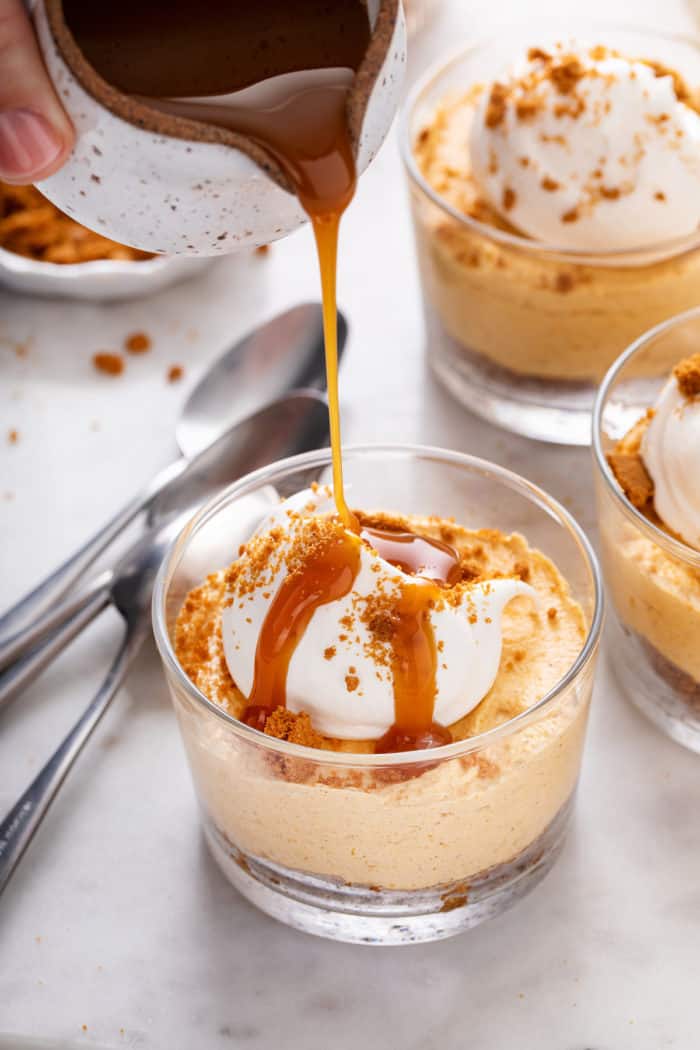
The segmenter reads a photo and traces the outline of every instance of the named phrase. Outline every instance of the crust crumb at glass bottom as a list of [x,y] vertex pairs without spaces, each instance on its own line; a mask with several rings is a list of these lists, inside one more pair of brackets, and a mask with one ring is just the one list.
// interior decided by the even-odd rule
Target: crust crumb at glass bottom
[[613,668],[621,688],[632,704],[668,736],[689,749],[700,753],[700,683],[670,661],[642,636],[621,621],[612,609],[609,620],[615,658]]
[[499,915],[533,889],[548,873],[562,849],[574,801],[573,793],[540,836],[510,861],[495,866],[468,879],[420,890],[392,891],[370,886],[355,885],[305,872],[291,870],[243,852],[230,842],[203,811],[204,832],[211,853],[226,877],[248,900],[270,916],[301,931],[344,942],[389,946],[438,940],[458,934]]

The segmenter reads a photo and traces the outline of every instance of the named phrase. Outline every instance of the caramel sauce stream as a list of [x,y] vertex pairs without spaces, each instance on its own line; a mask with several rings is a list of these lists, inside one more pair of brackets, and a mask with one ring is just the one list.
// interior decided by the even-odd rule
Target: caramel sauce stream
[[361,527],[345,500],[338,387],[336,282],[338,236],[341,217],[355,193],[356,165],[346,119],[347,102],[354,75],[369,44],[367,9],[359,0],[255,0],[209,0],[196,5],[189,0],[124,0],[114,5],[98,5],[92,0],[64,0],[65,19],[89,61],[108,82],[162,112],[228,128],[246,135],[275,158],[287,174],[314,228],[321,279],[334,498],[345,531],[318,545],[305,562],[282,582],[267,612],[256,648],[254,681],[244,719],[261,730],[271,710],[285,705],[289,663],[316,609],[349,594],[359,570],[361,542],[369,543],[386,561],[423,579],[403,583],[393,614],[396,623],[391,640],[396,725],[376,744],[376,751],[402,751],[448,743],[450,733],[433,722],[438,657],[429,613],[441,587],[456,582],[459,559],[447,545],[409,533]]

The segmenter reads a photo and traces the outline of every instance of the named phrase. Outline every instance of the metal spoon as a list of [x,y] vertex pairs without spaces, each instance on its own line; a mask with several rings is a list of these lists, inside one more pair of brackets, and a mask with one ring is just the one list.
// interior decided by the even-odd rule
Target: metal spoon
[[42,821],[66,776],[118,690],[133,660],[150,631],[150,608],[153,583],[166,549],[188,517],[184,515],[145,534],[116,567],[112,583],[93,610],[91,619],[111,602],[122,616],[126,626],[122,641],[105,679],[92,700],[59,746],[0,824],[0,894],[5,887]]
[[[191,457],[208,445],[234,423],[291,390],[298,388],[312,388],[325,389],[325,366],[322,309],[319,303],[304,303],[284,312],[244,337],[209,368],[187,399],[176,427],[177,444],[185,456]],[[348,325],[342,313],[338,310],[338,352],[342,354],[347,339]]]
[[[240,340],[211,367],[188,397],[176,429],[176,440],[184,455],[162,471],[109,522],[41,583],[0,617],[0,670],[12,663],[25,646],[20,631],[63,596],[93,562],[138,515],[152,507],[160,493],[185,470],[189,458],[207,446],[235,421],[295,387],[304,386],[323,386],[324,364],[322,313],[320,304],[306,303],[295,307],[276,317]],[[338,314],[338,352],[343,350],[347,335],[347,322]],[[150,524],[157,522],[158,514],[150,513]]]
[[[151,508],[158,529],[184,513],[191,513],[217,490],[247,473],[281,458],[314,448],[325,442],[328,431],[327,403],[324,394],[314,390],[299,390],[290,393],[237,423],[191,460],[184,462],[184,468],[160,493]],[[0,675],[0,710],[35,678],[104,606],[114,582],[115,570],[109,569],[99,575],[76,595],[71,595],[34,620],[31,627],[15,634],[6,649],[12,648],[17,660]]]
[[5,887],[72,766],[118,690],[136,654],[150,632],[152,587],[167,548],[189,519],[193,508],[216,488],[275,459],[314,447],[321,436],[327,436],[327,404],[322,394],[316,391],[295,391],[232,426],[223,436],[193,459],[174,486],[178,490],[164,494],[168,508],[159,524],[148,531],[123,555],[115,567],[100,576],[77,598],[70,598],[51,614],[58,632],[49,641],[52,656],[111,603],[121,615],[126,626],[122,641],[103,683],[77,722],[0,824],[0,895]]

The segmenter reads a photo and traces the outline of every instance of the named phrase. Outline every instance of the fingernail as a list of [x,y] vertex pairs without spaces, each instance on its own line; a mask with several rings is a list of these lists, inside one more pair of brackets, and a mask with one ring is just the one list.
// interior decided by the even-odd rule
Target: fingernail
[[56,159],[63,146],[62,141],[43,117],[28,110],[14,109],[0,113],[0,175],[9,178],[31,177],[35,173],[39,173]]

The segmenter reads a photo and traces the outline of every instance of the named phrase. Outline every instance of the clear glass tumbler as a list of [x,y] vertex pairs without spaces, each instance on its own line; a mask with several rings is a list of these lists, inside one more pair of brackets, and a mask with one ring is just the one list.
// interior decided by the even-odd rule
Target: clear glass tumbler
[[594,411],[593,440],[603,571],[612,606],[609,629],[613,636],[612,661],[621,687],[630,700],[669,736],[700,753],[700,552],[659,528],[632,505],[617,482],[605,456],[655,402],[676,363],[696,352],[700,344],[700,307],[664,323],[635,342],[611,368],[600,390]]
[[[403,113],[400,140],[409,187],[427,333],[427,358],[442,383],[473,412],[512,431],[551,442],[589,444],[591,411],[597,387],[610,365],[632,341],[656,324],[695,305],[700,299],[700,234],[631,251],[578,252],[530,239],[476,220],[452,206],[424,176],[416,160],[415,143],[445,99],[459,98],[475,85],[493,82],[530,46],[547,47],[556,41],[574,39],[592,44],[603,43],[626,54],[656,60],[678,70],[692,88],[700,88],[700,41],[668,36],[652,30],[625,29],[568,20],[561,24],[549,21],[503,32],[498,38],[472,46],[427,73],[410,94]],[[461,143],[451,157],[467,147]]]
[[186,594],[210,572],[227,565],[273,502],[330,477],[330,453],[325,450],[285,460],[242,479],[204,507],[176,541],[161,569],[154,596],[154,629],[199,799],[207,843],[226,876],[250,900],[273,917],[305,931],[340,940],[378,944],[396,944],[448,937],[501,912],[543,878],[558,854],[570,816],[579,771],[602,617],[600,575],[587,539],[568,513],[542,491],[501,467],[457,453],[435,449],[393,446],[348,448],[343,455],[348,493],[354,507],[450,517],[468,527],[520,532],[555,562],[584,611],[589,628],[586,642],[564,677],[526,713],[481,735],[426,752],[363,755],[322,751],[269,737],[237,721],[197,690],[177,662],[172,641],[174,623]]

